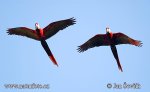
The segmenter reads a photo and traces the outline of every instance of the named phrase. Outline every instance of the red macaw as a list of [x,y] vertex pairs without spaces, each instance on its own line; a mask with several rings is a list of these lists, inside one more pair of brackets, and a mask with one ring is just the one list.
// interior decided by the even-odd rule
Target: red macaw
[[113,54],[117,62],[118,68],[122,71],[123,71],[122,68],[121,64],[120,63],[116,47],[115,45],[125,44],[129,44],[134,45],[139,47],[143,46],[142,45],[141,41],[135,40],[122,33],[113,33],[111,32],[109,27],[106,27],[106,34],[100,34],[96,35],[80,46],[79,47],[77,50],[80,52],[83,52],[90,48],[101,46],[110,46]]
[[35,23],[35,30],[25,27],[21,27],[11,28],[7,30],[7,33],[10,35],[16,35],[25,36],[27,37],[41,42],[42,45],[47,54],[54,64],[58,66],[58,65],[55,58],[54,57],[50,49],[49,48],[49,47],[45,40],[46,40],[54,35],[59,31],[65,29],[65,28],[74,24],[76,23],[74,22],[76,22],[74,18],[69,18],[71,19],[62,20],[51,23],[49,25],[42,29],[42,27],[41,29],[38,23]]

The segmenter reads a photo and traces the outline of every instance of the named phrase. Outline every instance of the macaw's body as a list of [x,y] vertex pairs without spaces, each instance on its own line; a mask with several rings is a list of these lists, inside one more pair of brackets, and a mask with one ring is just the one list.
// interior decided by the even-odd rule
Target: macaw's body
[[79,52],[83,52],[90,48],[101,46],[110,46],[113,54],[117,62],[118,68],[122,71],[123,71],[122,68],[121,64],[120,63],[116,47],[115,45],[125,44],[129,44],[134,45],[139,47],[143,46],[142,45],[141,41],[135,40],[122,33],[112,33],[108,27],[106,29],[106,34],[99,34],[93,37],[86,42],[80,46],[79,46],[78,50]]
[[13,28],[8,29],[7,32],[10,35],[18,35],[25,36],[27,37],[41,42],[41,44],[49,57],[52,61],[54,64],[58,66],[58,65],[48,45],[45,40],[46,40],[54,35],[61,30],[65,29],[65,28],[74,24],[75,24],[75,19],[73,18],[69,18],[71,19],[62,20],[51,23],[43,29],[41,28],[40,27],[38,23],[35,24],[35,30],[25,27],[21,27]]

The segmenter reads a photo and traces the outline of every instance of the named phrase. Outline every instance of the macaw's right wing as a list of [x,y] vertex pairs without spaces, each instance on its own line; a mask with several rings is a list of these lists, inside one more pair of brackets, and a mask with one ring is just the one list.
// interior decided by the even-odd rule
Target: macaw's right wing
[[90,48],[101,46],[107,46],[111,44],[111,43],[107,35],[105,34],[100,34],[96,35],[80,46],[77,46],[80,48],[76,49],[80,52],[83,52],[89,49]]
[[11,28],[7,30],[7,33],[10,35],[16,35],[25,36],[32,39],[37,40],[39,40],[39,38],[37,34],[36,35],[36,31],[25,27],[17,27],[15,28]]

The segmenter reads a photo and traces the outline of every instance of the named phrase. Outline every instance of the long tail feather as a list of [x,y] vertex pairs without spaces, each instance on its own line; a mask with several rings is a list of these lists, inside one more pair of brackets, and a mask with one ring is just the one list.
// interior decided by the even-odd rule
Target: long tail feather
[[117,50],[115,45],[111,45],[111,49],[114,56],[117,62],[117,64],[120,71],[121,69],[121,72],[123,72],[122,67],[120,63],[118,55]]
[[43,47],[47,54],[54,64],[58,66],[58,65],[50,49],[48,46],[48,45],[45,40],[41,40],[41,43]]

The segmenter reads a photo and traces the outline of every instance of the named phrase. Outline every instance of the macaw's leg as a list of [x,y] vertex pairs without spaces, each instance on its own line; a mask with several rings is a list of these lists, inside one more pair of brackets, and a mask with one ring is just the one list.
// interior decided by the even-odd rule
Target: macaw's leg
[[119,59],[116,47],[115,45],[112,45],[110,46],[113,54],[117,62],[118,66],[119,69],[123,72]]
[[54,64],[58,66],[58,65],[50,49],[48,46],[48,45],[45,40],[41,40],[41,43],[43,47],[47,54]]

